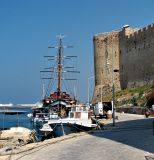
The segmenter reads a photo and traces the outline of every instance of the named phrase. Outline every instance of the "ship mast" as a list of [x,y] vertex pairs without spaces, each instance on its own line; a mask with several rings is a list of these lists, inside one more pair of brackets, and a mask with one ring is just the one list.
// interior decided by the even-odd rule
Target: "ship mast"
[[[62,80],[75,80],[77,79],[71,78],[65,78],[63,76],[62,78],[63,74],[63,69],[69,69],[71,70],[69,70],[64,71],[64,72],[79,73],[81,72],[72,70],[70,69],[72,69],[75,67],[68,67],[70,66],[64,67],[63,64],[64,59],[69,59],[78,57],[76,56],[64,56],[63,53],[64,48],[71,48],[74,46],[70,45],[65,45],[63,44],[63,40],[64,36],[60,34],[60,35],[56,36],[58,37],[58,44],[55,46],[50,46],[47,48],[56,48],[57,50],[57,56],[43,56],[49,59],[47,60],[56,60],[56,65],[57,67],[54,67],[44,68],[48,70],[44,71],[39,71],[42,72],[55,72],[54,68],[55,69],[56,68],[56,73],[57,73],[56,77],[57,81],[57,98],[59,99],[63,97],[61,97],[62,95]],[[56,79],[53,77],[44,77],[41,79]],[[47,69],[52,69],[50,70]]]
[[58,52],[57,60],[58,62],[57,70],[58,74],[57,77],[58,75],[57,79],[58,77],[58,82],[57,91],[60,95],[61,91],[61,87],[62,73],[62,64],[63,66],[62,62],[62,58],[63,54],[62,56],[63,52],[63,36],[61,35],[57,36],[59,37]]

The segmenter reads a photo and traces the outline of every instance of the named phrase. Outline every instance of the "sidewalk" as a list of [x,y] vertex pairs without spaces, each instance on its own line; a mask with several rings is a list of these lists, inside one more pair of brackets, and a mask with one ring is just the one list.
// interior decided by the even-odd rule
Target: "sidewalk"
[[[118,121],[117,119],[114,128],[112,125],[112,120],[104,120],[106,123],[103,130],[99,130],[93,131],[86,133],[84,132],[72,134],[57,138],[50,139],[43,142],[29,144],[25,146],[21,147],[18,148],[12,151],[8,151],[6,156],[0,156],[0,160],[7,160],[10,156],[12,153],[12,157],[20,157],[23,155],[31,153],[36,152],[35,157],[37,157],[37,150],[41,150],[45,147],[52,146],[52,145],[56,147],[58,142],[65,144],[65,140],[67,144],[68,139],[70,141],[72,146],[74,141],[79,140],[83,140],[88,137],[89,137],[89,142],[90,140],[92,144],[93,142],[98,141],[98,145],[102,145],[103,142],[102,142],[98,139],[99,137],[105,140],[106,138],[111,140],[110,144],[117,142],[123,143],[124,145],[128,146],[132,146],[132,147],[141,149],[149,152],[149,154],[154,153],[154,137],[152,131],[152,123],[154,120],[154,118],[146,118],[142,115],[126,114],[116,113],[116,116],[118,116]],[[82,146],[87,146],[84,143],[80,145]],[[108,150],[112,150],[112,145],[110,149]],[[105,144],[107,142],[104,142],[104,146]],[[99,146],[95,146],[96,148]],[[5,154],[7,153],[3,153],[3,155]],[[16,156],[14,155],[13,154],[16,154]],[[143,151],[142,154],[144,153]]]

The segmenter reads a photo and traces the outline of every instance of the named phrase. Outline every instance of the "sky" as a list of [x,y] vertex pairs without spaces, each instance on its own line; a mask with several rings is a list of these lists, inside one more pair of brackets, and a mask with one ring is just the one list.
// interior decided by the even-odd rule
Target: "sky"
[[90,98],[92,95],[94,83],[93,78],[89,78],[94,75],[93,44],[93,36],[98,33],[106,32],[122,28],[123,25],[128,24],[132,27],[138,28],[142,28],[154,22],[154,0],[76,0],[0,0],[0,103],[11,103],[15,104],[28,103],[35,103],[41,100],[42,96],[42,84],[40,78],[40,71],[44,66],[45,61],[43,57],[45,55],[54,55],[57,51],[48,49],[48,45],[55,45],[57,41],[56,36],[60,34],[66,35],[63,43],[71,45],[75,47],[69,50],[65,50],[64,53],[77,56],[77,70],[81,71],[78,77],[78,82],[76,94],[78,99],[81,101],[87,101],[88,93],[88,80],[89,82]]

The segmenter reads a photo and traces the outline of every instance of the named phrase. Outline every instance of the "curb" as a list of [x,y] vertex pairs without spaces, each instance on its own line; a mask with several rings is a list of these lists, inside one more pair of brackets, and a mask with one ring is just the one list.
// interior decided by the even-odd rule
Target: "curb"
[[[64,141],[70,139],[86,135],[87,134],[89,133],[85,132],[81,132],[79,133],[74,133],[60,137],[49,139],[42,142],[31,143],[18,148],[16,148],[7,152],[1,153],[0,152],[0,157],[5,156],[9,156],[18,154],[26,152],[37,149],[39,150],[49,145]],[[34,150],[33,152],[35,152]]]

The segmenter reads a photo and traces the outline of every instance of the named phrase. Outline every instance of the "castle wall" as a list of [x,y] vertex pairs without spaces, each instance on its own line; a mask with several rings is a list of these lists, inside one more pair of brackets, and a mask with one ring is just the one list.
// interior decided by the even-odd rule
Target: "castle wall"
[[[93,102],[101,101],[101,92],[102,94],[102,101],[104,96],[112,91],[112,86],[114,81],[116,91],[130,87],[141,86],[148,83],[153,83],[154,77],[154,23],[142,29],[136,29],[128,27],[123,28],[120,32],[109,32],[95,35],[93,40],[94,46],[94,56],[95,78],[95,89],[94,93]],[[120,70],[114,73],[113,70]]]
[[131,87],[140,86],[144,85],[148,83],[153,83],[154,75],[154,25],[152,24],[142,29],[135,31],[127,36],[124,32],[124,31],[120,33],[120,45],[121,57],[121,61],[120,65],[121,71],[120,77],[121,81],[121,87],[122,89]]

